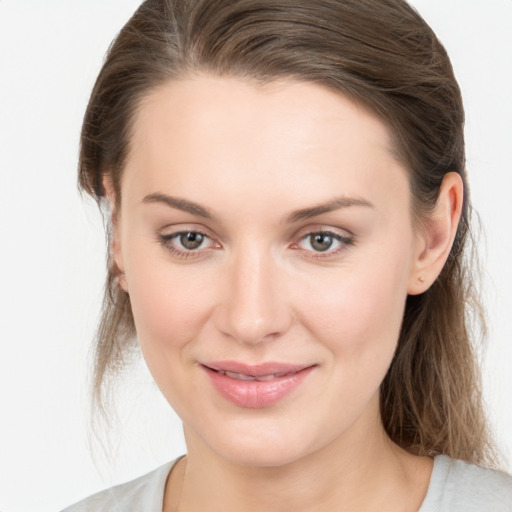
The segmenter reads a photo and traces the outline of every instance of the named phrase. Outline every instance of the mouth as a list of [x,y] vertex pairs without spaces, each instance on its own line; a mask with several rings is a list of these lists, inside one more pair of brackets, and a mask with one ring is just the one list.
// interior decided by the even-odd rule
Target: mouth
[[298,387],[317,365],[294,365],[283,363],[267,363],[256,365],[251,365],[230,361],[223,362],[208,362],[201,365],[216,390],[221,396],[239,407],[252,408],[261,408],[270,407],[282,399]]
[[285,373],[281,372],[272,374],[257,376],[253,375],[234,372],[221,370],[212,370],[222,375],[225,375],[231,378],[247,381],[261,381],[259,382],[274,380],[283,377],[291,376],[298,372],[289,372]]

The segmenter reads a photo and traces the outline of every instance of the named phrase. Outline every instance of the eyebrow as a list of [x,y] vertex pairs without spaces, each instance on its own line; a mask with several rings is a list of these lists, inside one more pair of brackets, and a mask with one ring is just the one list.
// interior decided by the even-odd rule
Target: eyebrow
[[293,212],[285,218],[285,222],[292,223],[311,218],[316,216],[352,206],[361,206],[370,208],[374,208],[373,204],[366,200],[361,198],[342,197],[333,199],[332,201],[309,208],[297,210]]
[[194,215],[209,219],[213,217],[211,213],[205,208],[194,202],[185,199],[177,198],[161,193],[154,193],[144,197],[143,202],[146,203],[162,203],[179,210],[187,212]]
[[[326,203],[311,207],[294,211],[284,219],[284,223],[293,223],[344,208],[355,206],[360,206],[373,208],[373,205],[367,200],[360,198],[340,197],[342,198],[336,198]],[[209,210],[194,202],[180,198],[173,197],[162,193],[153,193],[144,197],[143,203],[162,203],[173,208],[208,219],[212,219],[213,215]]]

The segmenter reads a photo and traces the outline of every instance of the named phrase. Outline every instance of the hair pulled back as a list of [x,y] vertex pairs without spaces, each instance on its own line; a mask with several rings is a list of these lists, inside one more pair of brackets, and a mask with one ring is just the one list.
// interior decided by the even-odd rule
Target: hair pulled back
[[[369,108],[390,127],[397,156],[409,170],[414,214],[421,224],[435,204],[445,173],[458,172],[466,185],[462,98],[446,51],[421,16],[403,0],[145,0],[112,43],[92,93],[82,128],[79,173],[79,185],[99,202],[104,198],[103,176],[111,178],[119,202],[122,171],[130,150],[131,127],[142,98],[160,84],[199,73],[242,77],[262,83],[282,79],[291,79],[323,85]],[[473,462],[490,462],[492,451],[487,432],[481,397],[478,368],[470,336],[472,305],[479,306],[473,294],[467,244],[470,209],[467,186],[462,218],[450,256],[440,276],[426,293],[408,297],[397,350],[381,389],[381,416],[389,437],[402,447],[419,454],[443,454]],[[133,347],[136,334],[128,295],[116,283],[116,268],[110,258],[102,315],[96,339],[93,389],[96,404],[103,407],[105,386],[123,365],[126,355]]]

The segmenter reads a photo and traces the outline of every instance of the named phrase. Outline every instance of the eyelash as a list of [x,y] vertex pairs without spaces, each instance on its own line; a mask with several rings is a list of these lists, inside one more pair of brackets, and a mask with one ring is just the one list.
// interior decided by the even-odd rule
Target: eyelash
[[333,239],[340,244],[338,247],[334,249],[329,248],[325,251],[305,250],[309,253],[311,253],[311,257],[317,258],[317,259],[334,257],[345,251],[350,246],[354,244],[354,237],[341,235],[332,231],[326,230],[310,231],[300,238],[299,242],[292,245],[292,248],[300,250],[299,244],[304,241],[309,239],[311,244],[311,239],[316,236],[328,237]]
[[[214,241],[206,233],[196,230],[186,230],[164,235],[158,235],[158,240],[162,247],[175,256],[182,259],[197,258],[205,255],[205,251],[209,253],[212,249],[221,248],[220,244],[214,242],[216,247],[201,248],[193,249],[178,249],[173,241],[185,235],[193,234],[202,236],[207,240]],[[340,244],[336,249],[332,250],[329,248],[325,251],[317,251],[309,249],[301,249],[311,254],[307,257],[312,257],[317,259],[333,257],[341,253],[354,243],[354,236],[344,236],[329,230],[320,230],[316,231],[311,231],[300,237],[300,240],[290,247],[295,250],[301,250],[300,244],[304,241],[309,239],[311,245],[311,239],[316,236],[330,237]]]
[[[205,251],[211,252],[212,248],[202,249],[199,248],[186,250],[187,248],[179,249],[172,243],[173,239],[178,239],[182,236],[192,234],[201,236],[208,240],[213,240],[206,233],[196,230],[186,230],[164,235],[158,235],[158,239],[163,248],[179,258],[185,259],[203,256]],[[221,246],[217,244],[219,248]]]

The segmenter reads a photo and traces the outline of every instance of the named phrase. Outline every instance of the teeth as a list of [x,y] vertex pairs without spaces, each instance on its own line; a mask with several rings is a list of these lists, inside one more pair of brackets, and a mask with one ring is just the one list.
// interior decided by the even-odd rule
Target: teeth
[[249,381],[253,381],[257,379],[256,378],[252,376],[242,374],[233,372],[225,371],[225,375],[229,377],[241,380]]
[[217,372],[228,377],[240,380],[249,381],[268,381],[285,376],[293,374],[295,372],[289,373],[279,373],[262,376],[255,376],[247,375],[229,371],[217,370]]
[[264,376],[256,377],[256,380],[261,381],[268,381],[276,378],[276,375],[266,375],[268,376]]

